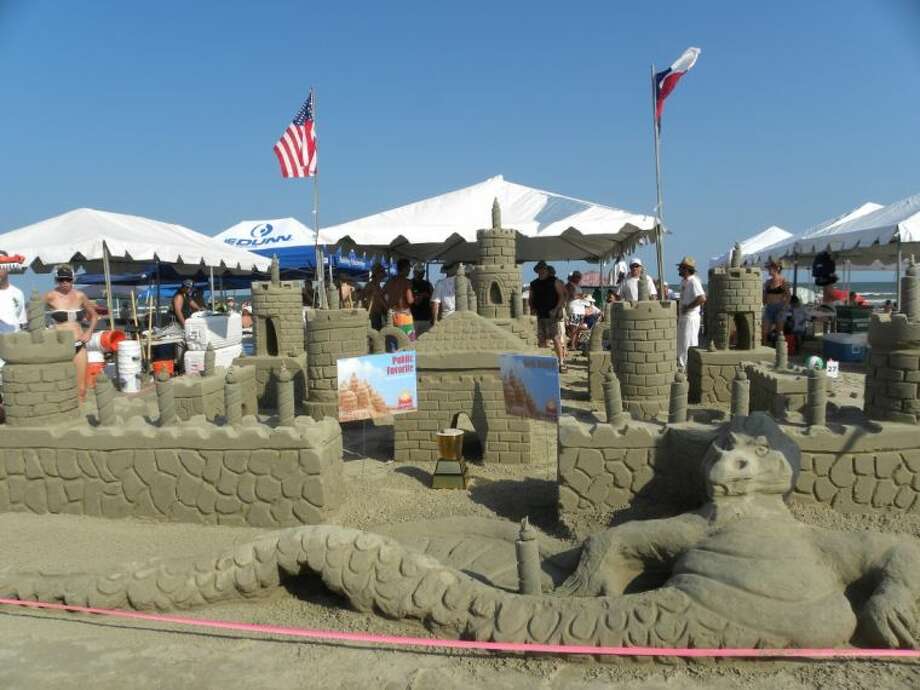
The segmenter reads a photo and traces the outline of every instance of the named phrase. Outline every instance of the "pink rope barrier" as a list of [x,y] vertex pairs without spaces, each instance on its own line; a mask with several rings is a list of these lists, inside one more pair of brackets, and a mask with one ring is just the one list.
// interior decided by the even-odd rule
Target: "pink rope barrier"
[[845,659],[920,658],[920,650],[843,648],[835,649],[782,648],[778,649],[718,648],[606,647],[569,645],[493,642],[383,635],[326,630],[319,630],[204,619],[112,609],[106,609],[14,599],[0,598],[0,605],[63,611],[219,630],[227,630],[316,640],[361,643],[376,645],[510,652],[614,656],[649,656],[729,658],[792,658],[813,659],[826,658]]

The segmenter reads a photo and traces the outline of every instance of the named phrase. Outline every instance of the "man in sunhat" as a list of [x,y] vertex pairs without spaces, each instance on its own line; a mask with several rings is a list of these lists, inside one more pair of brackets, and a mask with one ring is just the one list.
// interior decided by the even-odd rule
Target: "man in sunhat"
[[680,292],[678,330],[677,338],[678,362],[681,367],[685,368],[687,363],[687,356],[689,348],[698,346],[699,340],[701,306],[705,303],[706,297],[701,282],[696,274],[696,265],[693,256],[685,256],[678,265],[678,272],[682,279]]

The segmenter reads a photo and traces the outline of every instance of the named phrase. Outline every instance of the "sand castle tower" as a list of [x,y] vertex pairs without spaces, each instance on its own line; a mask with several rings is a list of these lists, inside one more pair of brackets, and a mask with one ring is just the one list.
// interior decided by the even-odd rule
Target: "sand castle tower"
[[473,283],[479,315],[493,319],[506,319],[521,316],[521,314],[512,314],[512,296],[515,292],[520,296],[521,286],[520,272],[515,262],[516,250],[515,246],[516,230],[501,228],[501,210],[497,198],[493,201],[492,214],[492,228],[477,230],[477,243],[479,247],[479,259],[473,278]]
[[306,319],[306,343],[308,363],[304,412],[318,421],[326,416],[335,418],[337,414],[338,398],[337,359],[360,356],[368,353],[369,320],[365,309],[340,309],[324,310],[308,309]]
[[252,282],[253,331],[255,346],[255,355],[236,359],[234,364],[255,366],[257,395],[259,407],[273,409],[277,407],[277,376],[282,364],[292,373],[296,400],[302,400],[306,393],[306,357],[304,345],[304,321],[302,313],[302,297],[300,281],[281,281],[277,258],[273,258],[270,281]]
[[732,382],[740,363],[748,361],[767,361],[773,357],[773,349],[760,346],[763,301],[762,296],[762,277],[760,267],[742,267],[743,256],[739,245],[735,244],[729,266],[712,268],[708,272],[707,301],[704,308],[705,330],[709,340],[709,348],[692,348],[688,355],[688,379],[690,387],[689,398],[691,402],[729,405],[731,398]]
[[[707,331],[717,350],[754,350],[759,344],[763,303],[762,294],[762,276],[760,267],[742,267],[740,246],[736,245],[733,253],[730,267],[718,267],[709,269],[707,291]],[[734,347],[730,347],[731,334],[734,330],[736,335]]]
[[[677,303],[672,301],[661,302],[656,300],[641,299],[643,291],[638,302],[618,302],[611,305],[610,351],[613,369],[621,384],[622,399],[624,408],[638,418],[650,418],[669,411],[670,389],[677,370],[676,332],[677,318]],[[644,271],[639,284],[645,279]]]
[[47,427],[80,419],[76,371],[73,361],[74,351],[74,334],[65,331],[45,329],[43,321],[44,306],[40,305],[37,311],[33,308],[37,295],[33,294],[29,307],[29,332],[18,332],[0,336],[0,358],[6,363],[2,371],[4,406],[7,426]]
[[252,282],[253,330],[256,356],[279,356],[296,357],[304,353],[304,338],[301,289],[299,283],[292,281],[281,281],[279,276],[277,258],[272,261],[272,274],[270,282]]
[[915,264],[912,259],[905,275],[901,280],[901,312],[892,315],[872,314],[868,337],[871,350],[869,364],[865,380],[865,396],[864,411],[871,419],[917,424],[920,420],[920,285]]

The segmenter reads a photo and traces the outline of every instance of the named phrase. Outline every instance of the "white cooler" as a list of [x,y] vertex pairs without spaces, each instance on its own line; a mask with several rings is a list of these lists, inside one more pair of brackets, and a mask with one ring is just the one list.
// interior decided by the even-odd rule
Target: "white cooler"
[[239,345],[242,339],[241,314],[237,313],[207,315],[203,312],[199,312],[186,319],[184,328],[187,351],[204,351],[210,344],[216,349]]
[[[238,344],[222,348],[215,348],[215,365],[218,367],[230,367],[234,359],[242,355],[242,346]],[[184,370],[186,374],[191,374],[201,372],[204,368],[205,351],[201,350],[187,350],[184,355]]]

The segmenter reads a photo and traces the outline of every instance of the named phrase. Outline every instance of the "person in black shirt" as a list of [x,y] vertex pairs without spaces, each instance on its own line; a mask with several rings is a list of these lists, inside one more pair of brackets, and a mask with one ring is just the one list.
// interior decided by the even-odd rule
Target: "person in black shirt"
[[537,315],[537,334],[539,347],[545,347],[550,340],[559,361],[560,372],[566,371],[562,338],[557,325],[565,305],[565,289],[562,283],[551,274],[545,261],[541,261],[536,264],[535,269],[538,277],[530,283],[529,304],[531,314]]
[[412,284],[412,289],[414,297],[414,302],[410,307],[415,325],[416,332],[419,336],[432,327],[432,314],[431,299],[434,289],[432,285],[425,277],[425,267],[419,263],[414,269]]

